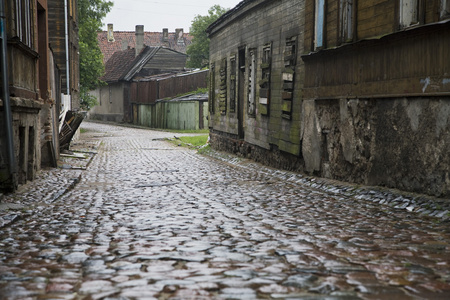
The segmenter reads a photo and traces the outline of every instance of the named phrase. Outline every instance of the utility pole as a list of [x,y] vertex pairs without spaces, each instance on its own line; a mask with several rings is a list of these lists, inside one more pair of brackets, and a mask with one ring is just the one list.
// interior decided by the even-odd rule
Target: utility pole
[[0,47],[1,51],[0,57],[1,67],[0,71],[2,79],[2,92],[1,96],[3,101],[3,111],[4,115],[7,153],[9,168],[9,181],[5,187],[9,190],[15,191],[17,187],[17,173],[14,152],[14,142],[12,124],[12,117],[11,104],[9,96],[9,84],[8,73],[7,44],[6,23],[5,0],[0,0],[0,35],[1,43]]

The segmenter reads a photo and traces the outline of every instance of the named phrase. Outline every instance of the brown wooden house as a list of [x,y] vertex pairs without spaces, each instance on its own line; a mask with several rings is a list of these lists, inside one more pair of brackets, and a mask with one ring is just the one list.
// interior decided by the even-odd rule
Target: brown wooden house
[[[4,5],[5,35],[2,39],[2,54],[6,59],[5,64],[9,69],[0,76],[6,79],[7,84],[1,84],[2,92],[0,103],[0,179],[0,189],[14,190],[18,185],[34,179],[37,171],[44,165],[55,165],[59,150],[58,141],[60,105],[62,97],[62,93],[66,94],[68,106],[76,102],[78,82],[77,33],[76,0],[59,1],[53,0],[5,0]],[[72,89],[62,90],[61,82],[65,83],[66,74],[72,78]],[[71,39],[66,45],[66,36]],[[69,30],[64,31],[65,23]],[[65,55],[70,52],[69,56]]]
[[335,0],[244,0],[220,18],[207,29],[210,39],[210,93],[209,97],[211,144],[214,148],[234,152],[270,165],[324,177],[365,184],[393,187],[440,196],[450,196],[450,93],[450,5],[448,0],[373,0],[369,1]]
[[304,97],[305,123],[312,122],[318,124],[317,130],[306,126],[303,138],[307,143],[315,143],[317,148],[303,149],[305,160],[315,161],[307,166],[307,170],[329,177],[373,185],[382,185],[437,195],[450,195],[450,62],[450,2],[446,0],[381,0],[363,1],[343,0],[339,1],[319,0],[306,0],[305,21],[305,54],[302,58],[305,64]]

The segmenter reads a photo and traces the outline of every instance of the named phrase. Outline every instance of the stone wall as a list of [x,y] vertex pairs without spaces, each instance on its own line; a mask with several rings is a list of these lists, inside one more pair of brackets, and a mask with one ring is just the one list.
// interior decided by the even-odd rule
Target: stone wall
[[[12,114],[14,143],[14,149],[18,184],[22,184],[34,179],[36,174],[39,170],[41,165],[40,120],[40,111],[43,105],[33,100],[15,97],[10,97]],[[3,182],[10,185],[9,178],[9,163],[7,157],[5,133],[3,129],[0,135],[2,141],[0,145],[0,189],[11,189],[11,186],[3,186]],[[0,124],[4,125],[4,118],[3,107],[0,106]]]
[[95,91],[91,91],[90,94],[97,98],[98,104],[92,108],[89,112],[88,118],[94,120],[106,121],[115,122],[122,122],[124,118],[124,84],[120,83],[109,84],[109,85],[97,88]]
[[364,99],[317,101],[303,101],[304,118],[302,151],[305,162],[305,172],[336,179],[365,184],[393,187],[408,191],[425,193],[437,196],[450,196],[450,131],[450,98],[424,98]]

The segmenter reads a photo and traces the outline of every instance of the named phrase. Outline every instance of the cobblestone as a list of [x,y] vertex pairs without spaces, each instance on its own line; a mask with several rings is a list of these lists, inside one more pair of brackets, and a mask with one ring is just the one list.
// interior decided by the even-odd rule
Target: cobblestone
[[450,252],[449,201],[384,189],[358,186],[267,168],[244,159],[213,152],[208,156],[201,156],[190,150],[174,146],[164,141],[171,133],[83,122],[82,127],[88,130],[74,147],[87,158],[63,157],[62,168],[42,171],[37,180],[23,186],[15,195],[2,195],[0,213],[0,299],[292,299],[450,299]]

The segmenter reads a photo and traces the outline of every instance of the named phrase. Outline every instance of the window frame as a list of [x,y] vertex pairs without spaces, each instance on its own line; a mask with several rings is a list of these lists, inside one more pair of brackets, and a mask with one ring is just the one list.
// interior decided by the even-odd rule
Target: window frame
[[450,0],[441,0],[440,10],[440,19],[442,20],[450,18]]
[[326,44],[326,0],[315,0],[314,24],[314,49],[318,50],[321,49],[325,48]]
[[[402,29],[408,28],[416,26],[420,24],[420,5],[421,1],[419,0],[399,0],[399,28]],[[409,11],[412,13],[408,14],[408,12]]]

